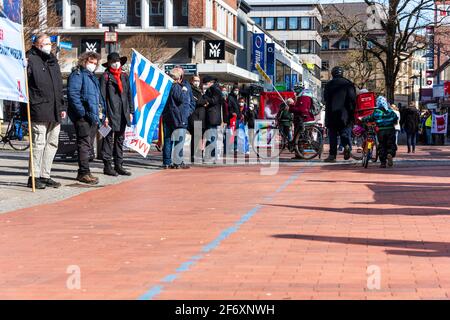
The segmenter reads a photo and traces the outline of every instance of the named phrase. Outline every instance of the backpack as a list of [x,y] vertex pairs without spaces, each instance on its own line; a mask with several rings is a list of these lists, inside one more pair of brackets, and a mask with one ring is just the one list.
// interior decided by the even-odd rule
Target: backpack
[[312,101],[310,109],[310,113],[314,116],[316,116],[320,114],[322,110],[322,106],[318,99],[314,97],[311,97]]

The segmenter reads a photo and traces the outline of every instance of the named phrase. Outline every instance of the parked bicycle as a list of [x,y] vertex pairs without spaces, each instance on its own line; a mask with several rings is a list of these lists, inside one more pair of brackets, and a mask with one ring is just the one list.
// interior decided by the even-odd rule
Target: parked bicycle
[[364,140],[362,146],[362,164],[364,168],[368,168],[369,161],[377,162],[378,158],[378,147],[377,136],[376,131],[377,133],[377,128],[375,123],[368,123],[364,126],[366,127],[366,131],[364,135]]
[[0,135],[0,140],[4,146],[7,142],[15,150],[19,151],[23,151],[28,149],[30,144],[29,145],[29,140],[28,121],[22,121],[20,116],[20,112],[16,111],[13,116],[7,127],[6,131],[4,135]]
[[293,135],[294,139],[290,139],[289,135],[282,131],[277,123],[259,128],[255,133],[252,143],[252,147],[258,158],[269,159],[274,159],[280,157],[285,150],[289,153],[295,153],[297,157],[307,160],[311,160],[318,156],[320,156],[323,150],[323,139],[322,128],[314,121],[310,122],[305,122]]

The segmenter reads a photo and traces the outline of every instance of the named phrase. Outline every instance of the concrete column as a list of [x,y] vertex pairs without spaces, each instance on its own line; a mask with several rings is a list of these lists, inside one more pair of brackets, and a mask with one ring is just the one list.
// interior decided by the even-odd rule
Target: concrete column
[[150,15],[149,8],[150,8],[149,4],[149,0],[141,0],[141,27],[144,29],[149,28],[150,22]]
[[165,20],[165,28],[172,28],[173,26],[173,1],[171,0],[165,0],[164,14]]
[[63,29],[67,29],[71,27],[71,5],[70,0],[63,0],[62,3],[62,23]]

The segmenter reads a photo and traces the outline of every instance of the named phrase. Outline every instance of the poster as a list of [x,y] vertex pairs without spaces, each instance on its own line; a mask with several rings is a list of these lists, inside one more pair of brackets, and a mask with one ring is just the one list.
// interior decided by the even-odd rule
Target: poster
[[448,114],[440,115],[433,114],[432,124],[432,128],[431,133],[434,134],[445,134],[447,133],[448,119]]
[[22,12],[22,0],[0,0],[0,99],[22,102],[27,102],[26,93],[25,68],[25,53],[22,30],[23,31],[21,12]]
[[271,147],[273,148],[276,139],[273,139],[273,135],[277,134],[278,133],[274,130],[268,129],[266,128],[270,126],[276,127],[276,122],[273,118],[273,120],[268,119],[270,120],[255,120],[255,134],[257,134],[256,143],[255,147]]

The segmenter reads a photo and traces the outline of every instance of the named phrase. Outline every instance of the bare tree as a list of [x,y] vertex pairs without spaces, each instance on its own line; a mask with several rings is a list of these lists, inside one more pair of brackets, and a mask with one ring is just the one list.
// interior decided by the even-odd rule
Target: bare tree
[[134,49],[140,53],[152,62],[156,64],[162,64],[166,62],[169,57],[167,52],[165,48],[167,47],[166,42],[160,38],[151,35],[143,34],[138,34],[127,38],[120,42],[120,48],[121,54],[130,57],[133,49]]
[[417,34],[423,33],[427,26],[434,25],[434,20],[435,0],[363,0],[367,5],[374,9],[373,12],[378,28],[370,28],[366,22],[360,20],[356,21],[351,19],[337,9],[340,17],[340,30],[344,36],[353,37],[359,44],[363,48],[374,57],[376,58],[381,65],[384,76],[386,97],[390,102],[394,102],[394,96],[396,81],[403,63],[411,58],[416,51],[424,48],[425,44],[422,37],[417,37]]
[[25,46],[26,50],[30,49],[32,42],[32,35],[42,32],[51,34],[55,28],[61,25],[61,17],[57,14],[57,10],[55,4],[55,0],[47,0],[46,2],[38,0],[23,0],[23,17],[25,41]]

